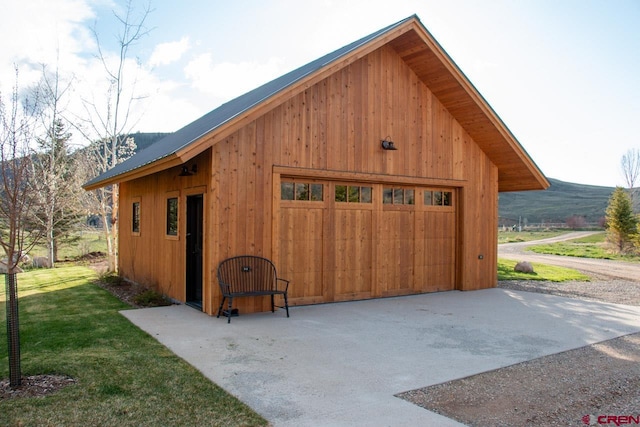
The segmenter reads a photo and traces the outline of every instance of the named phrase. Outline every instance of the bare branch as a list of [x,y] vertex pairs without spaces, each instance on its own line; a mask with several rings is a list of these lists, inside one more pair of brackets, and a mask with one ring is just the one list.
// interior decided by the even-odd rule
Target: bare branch
[[15,82],[9,105],[5,104],[4,99],[0,92],[0,173],[1,177],[0,192],[0,244],[4,250],[7,260],[7,269],[9,273],[15,272],[17,265],[20,260],[19,254],[33,246],[39,239],[39,233],[30,227],[33,223],[33,213],[37,206],[37,199],[29,188],[33,178],[31,167],[30,145],[33,140],[34,119],[38,113],[37,99],[30,102],[26,100],[20,102],[18,94],[18,70],[16,66]]
[[621,163],[621,168],[625,183],[629,189],[636,187],[636,183],[640,175],[640,150],[635,148],[631,148],[622,156]]
[[[145,98],[136,94],[137,77],[134,72],[132,79],[129,75],[128,60],[132,47],[150,32],[145,23],[152,10],[149,5],[144,6],[140,13],[136,13],[132,0],[128,0],[122,14],[114,12],[115,19],[120,24],[117,39],[119,49],[112,61],[102,47],[97,30],[94,25],[93,32],[98,48],[97,57],[105,71],[109,83],[104,104],[99,107],[97,103],[84,101],[84,106],[87,117],[84,122],[97,136],[89,148],[89,154],[94,159],[95,173],[104,173],[132,155],[136,143],[127,138],[133,129],[129,126],[139,120],[131,117],[135,102]],[[116,269],[115,258],[117,251],[117,223],[119,207],[117,184],[107,189],[101,189],[93,193],[105,226],[105,233],[109,254],[110,270]],[[114,224],[109,229],[109,223]]]

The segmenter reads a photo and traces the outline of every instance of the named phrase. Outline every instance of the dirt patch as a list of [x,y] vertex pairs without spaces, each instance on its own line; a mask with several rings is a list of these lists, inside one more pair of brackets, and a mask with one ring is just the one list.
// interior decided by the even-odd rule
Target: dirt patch
[[97,285],[113,294],[116,297],[122,301],[133,307],[139,308],[143,307],[136,303],[136,297],[147,291],[147,288],[137,284],[122,280],[118,281],[111,280],[107,281],[99,280]]

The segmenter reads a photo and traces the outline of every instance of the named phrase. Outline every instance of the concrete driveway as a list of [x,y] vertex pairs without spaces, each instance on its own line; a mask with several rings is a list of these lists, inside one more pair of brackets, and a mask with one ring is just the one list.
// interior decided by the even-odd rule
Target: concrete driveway
[[248,314],[232,319],[232,323],[206,315],[186,306],[176,306],[122,311],[123,315],[198,369],[209,378],[246,403],[276,426],[405,426],[428,425],[453,426],[458,423],[394,397],[398,393],[443,382],[640,331],[640,307],[591,302],[540,294],[494,289],[469,292],[452,292],[291,308],[291,317],[287,319],[283,312]]

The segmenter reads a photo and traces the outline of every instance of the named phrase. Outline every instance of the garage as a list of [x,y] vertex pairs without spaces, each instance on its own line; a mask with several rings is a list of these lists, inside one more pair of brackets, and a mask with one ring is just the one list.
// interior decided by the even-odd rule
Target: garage
[[[152,285],[157,291],[179,301],[201,298],[202,311],[214,315],[222,299],[215,272],[220,261],[239,255],[254,255],[272,259],[281,277],[290,280],[289,299],[293,306],[453,290],[469,291],[497,286],[497,217],[499,192],[546,189],[550,184],[514,136],[415,15],[411,16],[331,52],[221,105],[84,186],[88,189],[120,184],[119,272],[130,281]],[[240,313],[250,313],[271,310],[269,297],[257,297],[234,300]],[[189,244],[194,229],[203,232],[195,251]],[[190,215],[190,206],[201,199],[202,215]]]
[[282,177],[280,186],[278,237],[280,274],[291,279],[290,299],[291,305],[299,305],[413,294],[456,289],[456,242],[457,220],[455,188],[418,185],[310,180],[302,178]]

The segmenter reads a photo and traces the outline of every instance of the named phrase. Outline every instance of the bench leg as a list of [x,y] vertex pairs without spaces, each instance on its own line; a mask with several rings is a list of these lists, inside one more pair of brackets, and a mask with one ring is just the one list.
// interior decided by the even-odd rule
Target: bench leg
[[223,298],[219,307],[218,313],[217,314],[217,318],[219,318],[222,311],[222,310],[226,297],[223,296]]
[[288,303],[287,294],[286,292],[283,294],[284,298],[285,306],[287,317],[289,317],[289,310]]
[[275,311],[274,298],[274,294],[271,294],[271,303],[272,313],[276,312]]
[[231,297],[229,297],[228,314],[227,312],[228,319],[228,323],[230,323],[231,319],[232,306],[232,302],[233,298]]

